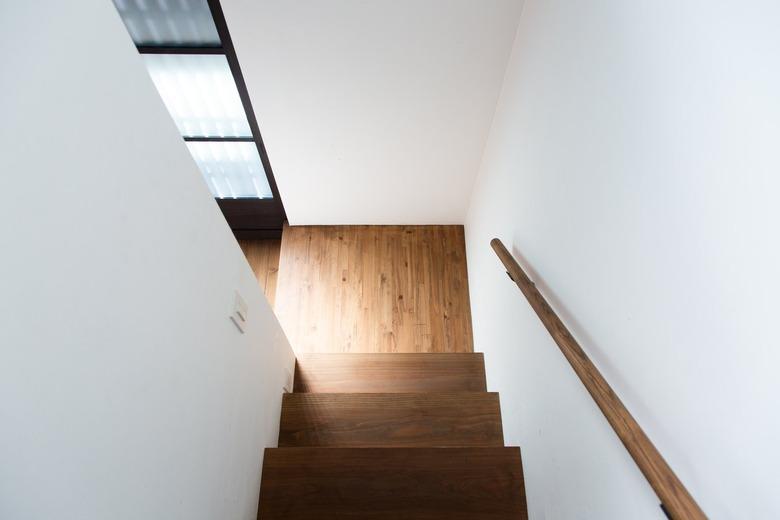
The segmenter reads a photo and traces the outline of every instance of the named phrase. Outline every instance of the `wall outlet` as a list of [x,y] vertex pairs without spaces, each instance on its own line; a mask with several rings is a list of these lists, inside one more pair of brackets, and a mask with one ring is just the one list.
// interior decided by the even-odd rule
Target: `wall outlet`
[[235,295],[233,309],[230,317],[241,333],[245,333],[245,329],[248,315],[248,306],[245,301],[236,290]]

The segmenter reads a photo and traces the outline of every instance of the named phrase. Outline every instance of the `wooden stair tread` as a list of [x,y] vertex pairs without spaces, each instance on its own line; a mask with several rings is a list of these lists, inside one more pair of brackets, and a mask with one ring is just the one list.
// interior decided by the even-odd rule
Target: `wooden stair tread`
[[369,393],[374,392],[391,393],[442,392],[486,392],[486,385],[483,354],[478,353],[362,353],[358,354],[303,354],[298,356],[295,373],[294,391],[327,393],[346,392]]
[[302,393],[284,394],[278,447],[328,446],[351,447],[436,447],[459,446],[504,446],[498,393],[451,392],[447,393],[326,393]]
[[265,451],[258,518],[265,520],[352,519],[378,520],[393,519],[422,520],[527,519],[521,460],[519,448],[494,447],[468,448],[310,448],[270,448]]

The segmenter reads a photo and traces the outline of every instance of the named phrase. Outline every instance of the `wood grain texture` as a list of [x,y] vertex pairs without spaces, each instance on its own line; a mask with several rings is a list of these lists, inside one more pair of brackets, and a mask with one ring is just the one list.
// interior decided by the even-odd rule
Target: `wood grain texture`
[[263,520],[355,519],[368,520],[464,520],[527,519],[521,461],[519,448],[494,448],[272,448],[265,451],[259,510],[259,518]]
[[294,381],[294,392],[310,392],[331,393],[335,392],[382,393],[454,392],[486,392],[486,384],[483,355],[479,353],[434,353],[426,354],[398,353],[394,354],[370,353],[366,354],[302,354],[297,357]]
[[452,393],[380,394],[326,394],[298,393],[284,394],[278,447],[332,446],[337,447],[453,447],[504,446],[498,393],[485,393],[456,392]]
[[463,226],[296,226],[284,228],[275,311],[296,353],[307,352],[472,352],[473,346]]
[[240,240],[238,241],[253,271],[271,306],[274,307],[278,275],[281,244],[281,239],[256,239],[254,240]]
[[673,519],[702,519],[706,518],[703,512],[604,378],[517,262],[499,239],[492,239],[491,245],[504,265],[509,275],[523,293],[562,352],[656,493]]

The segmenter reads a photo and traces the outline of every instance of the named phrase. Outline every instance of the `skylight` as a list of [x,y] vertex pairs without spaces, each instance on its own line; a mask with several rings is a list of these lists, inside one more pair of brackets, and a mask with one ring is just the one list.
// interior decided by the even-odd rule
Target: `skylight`
[[209,46],[220,47],[221,41],[206,0],[113,0],[134,42],[140,46]]
[[[232,44],[224,45],[229,36],[218,3],[214,0],[113,0],[135,44],[143,56],[148,72],[212,193],[217,199],[272,199],[274,195],[266,168],[267,160]],[[214,20],[212,3],[216,4],[222,25],[218,27]]]
[[219,198],[267,198],[272,197],[271,191],[265,178],[262,163],[254,142],[228,142],[212,141],[202,142],[192,141],[186,143],[189,149],[215,196]]
[[223,55],[144,54],[144,59],[149,73],[160,95],[183,136],[188,137],[251,137],[252,135],[236,86],[227,61]]

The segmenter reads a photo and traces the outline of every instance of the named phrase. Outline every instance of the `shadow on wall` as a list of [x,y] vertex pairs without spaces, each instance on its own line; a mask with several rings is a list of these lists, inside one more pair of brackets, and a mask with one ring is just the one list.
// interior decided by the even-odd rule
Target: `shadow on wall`
[[[557,315],[597,368],[603,374],[610,374],[608,383],[623,402],[629,402],[633,405],[629,411],[634,417],[643,417],[654,423],[654,438],[664,441],[664,444],[671,444],[674,437],[667,427],[665,422],[655,415],[646,404],[642,397],[616,367],[610,362],[608,356],[596,344],[585,328],[568,309],[550,286],[546,283],[544,279],[530,264],[526,257],[520,252],[520,248],[513,242],[511,249],[513,256]],[[683,459],[687,465],[693,464],[683,453],[676,456]],[[559,349],[551,337],[550,348]],[[581,388],[582,392],[588,392],[584,385]],[[632,348],[630,344],[624,348]]]

